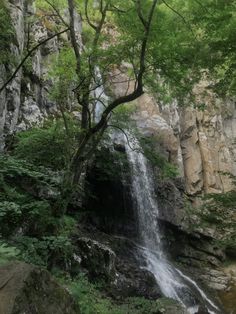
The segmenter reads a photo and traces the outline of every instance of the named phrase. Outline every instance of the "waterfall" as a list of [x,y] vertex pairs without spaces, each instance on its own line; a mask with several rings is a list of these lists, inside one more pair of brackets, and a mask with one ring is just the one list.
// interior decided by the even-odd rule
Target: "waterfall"
[[191,314],[197,313],[200,305],[202,303],[206,305],[209,313],[220,313],[218,309],[197,284],[191,279],[171,264],[167,257],[163,247],[158,219],[158,206],[155,194],[153,175],[146,159],[142,153],[137,140],[129,136],[128,136],[132,145],[135,148],[130,148],[130,144],[126,143],[126,150],[131,169],[132,191],[133,201],[137,211],[139,235],[140,235],[140,244],[142,248],[140,251],[140,256],[144,259],[146,269],[150,271],[154,276],[163,294],[167,297],[172,298],[180,302],[188,311]]
[[[122,134],[125,144],[127,156],[130,164],[132,175],[132,193],[134,205],[136,206],[138,219],[138,224],[140,239],[140,253],[141,259],[145,261],[145,266],[154,276],[164,296],[177,300],[187,309],[189,314],[194,314],[198,312],[200,304],[206,304],[209,314],[216,314],[220,313],[218,307],[211,301],[200,287],[190,278],[184,274],[169,261],[164,250],[161,235],[158,219],[158,206],[154,189],[154,181],[152,172],[145,157],[142,153],[138,141],[128,133],[129,144]],[[94,112],[95,122],[98,122],[105,107],[108,101],[108,96],[105,94],[101,72],[97,66],[95,69],[96,87],[94,91],[95,104],[94,105]],[[114,133],[110,136],[112,140],[120,138],[117,134]]]

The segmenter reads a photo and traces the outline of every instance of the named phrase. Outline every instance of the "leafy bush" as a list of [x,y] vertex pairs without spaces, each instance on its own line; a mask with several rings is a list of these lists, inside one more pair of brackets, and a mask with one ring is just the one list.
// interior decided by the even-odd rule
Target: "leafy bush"
[[174,178],[178,176],[179,174],[178,168],[173,164],[167,161],[165,157],[156,151],[155,144],[156,140],[154,138],[150,137],[144,137],[140,136],[140,141],[144,154],[154,167],[156,166],[160,169],[161,175],[165,178]]
[[1,233],[2,235],[6,235],[13,231],[19,223],[22,212],[20,207],[19,204],[13,202],[3,201],[4,202],[0,202],[0,219]]
[[64,170],[73,151],[73,146],[78,130],[77,122],[69,116],[66,117],[70,129],[65,130],[64,123],[62,119],[55,121],[48,121],[42,128],[35,128],[18,134],[14,149],[10,153],[10,155],[0,155],[0,235],[4,238],[10,240],[19,249],[20,257],[24,260],[44,267],[51,268],[55,265],[63,269],[67,268],[71,261],[73,254],[73,247],[70,238],[75,229],[76,223],[72,217],[66,216],[55,215],[54,206],[60,194],[62,170]]
[[[41,167],[36,166],[29,161],[22,159],[20,159],[14,156],[4,155],[0,155],[0,184],[4,186],[4,181],[10,183],[8,182],[12,182],[15,186],[19,185],[19,178],[23,178],[36,184],[50,185],[54,186],[58,185],[58,181],[55,173],[50,172],[48,169]],[[7,183],[5,183],[5,189],[7,189]],[[13,190],[9,192],[14,194]]]
[[54,170],[59,170],[64,169],[70,159],[74,149],[75,141],[75,137],[78,133],[79,128],[76,120],[71,117],[67,115],[66,118],[68,122],[69,130],[69,134],[66,133],[66,131],[63,120],[61,119],[53,121],[49,121],[42,127],[37,127],[18,134],[17,137],[14,151],[13,153],[15,157],[26,160],[35,165],[40,166],[48,167]]
[[24,232],[30,232],[35,235],[40,235],[49,232],[56,223],[55,219],[52,215],[51,205],[49,201],[45,199],[43,200],[40,199],[40,193],[42,193],[42,189],[56,189],[58,184],[58,183],[51,173],[47,173],[44,168],[38,169],[36,170],[35,166],[26,161],[17,159],[11,156],[0,156],[0,232],[2,236],[8,237],[14,234],[19,229],[25,229]]
[[65,268],[69,265],[73,256],[73,246],[69,238],[64,236],[48,236],[40,238],[28,237],[26,236],[22,236],[15,239],[17,246],[21,253],[21,257],[24,261],[38,265],[44,267],[51,268],[55,265],[60,267]]

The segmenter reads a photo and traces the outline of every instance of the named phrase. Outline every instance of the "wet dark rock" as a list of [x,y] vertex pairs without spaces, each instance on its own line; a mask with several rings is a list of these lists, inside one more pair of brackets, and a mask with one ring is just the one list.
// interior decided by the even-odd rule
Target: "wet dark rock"
[[79,256],[79,264],[86,269],[90,278],[94,280],[102,278],[106,280],[106,291],[113,299],[124,299],[128,297],[145,297],[148,299],[158,299],[162,294],[157,284],[153,275],[147,270],[140,268],[140,264],[137,255],[137,248],[135,242],[125,237],[122,237],[106,234],[89,225],[87,223],[85,227],[80,226],[79,233],[87,236],[76,239],[73,243],[78,247],[77,252],[77,260]]
[[121,144],[118,143],[114,143],[114,149],[119,152],[125,153],[126,149],[125,151],[125,146]]
[[171,223],[175,225],[180,225],[184,219],[185,214],[184,205],[184,197],[183,199],[184,187],[183,180],[180,178],[172,180],[168,179],[169,180],[159,180],[156,185],[156,193],[158,201],[159,211],[159,215],[160,219]]
[[[100,152],[100,157],[95,158],[94,162],[88,170],[86,180],[87,184],[87,188],[90,192],[86,196],[83,201],[84,208],[93,213],[90,217],[90,222],[102,231],[106,233],[124,235],[130,237],[135,237],[137,234],[137,227],[135,215],[133,208],[127,169],[115,159],[115,157],[109,149],[104,150]],[[104,166],[104,154],[106,162]],[[125,172],[123,178],[121,172]]]
[[209,314],[209,312],[204,306],[200,306],[198,310],[197,314]]
[[118,260],[116,264],[117,270],[116,279],[111,285],[111,293],[115,298],[119,297],[144,297],[148,299],[152,299],[154,300],[160,298],[162,294],[160,290],[152,273],[144,269],[142,269],[136,264],[129,263],[122,260]]
[[106,281],[110,281],[114,280],[115,276],[115,253],[107,246],[99,242],[86,237],[82,237],[77,239],[75,243],[77,249],[77,253],[81,260],[81,266],[85,268],[88,272],[89,276],[94,279],[102,279]]

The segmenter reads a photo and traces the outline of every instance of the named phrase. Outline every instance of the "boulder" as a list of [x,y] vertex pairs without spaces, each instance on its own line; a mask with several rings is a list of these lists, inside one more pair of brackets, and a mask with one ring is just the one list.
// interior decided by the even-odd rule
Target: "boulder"
[[89,239],[91,238],[82,237],[76,240],[76,244],[78,251],[77,253],[81,260],[81,266],[85,268],[88,272],[89,276],[94,279],[97,278],[110,281],[114,279],[115,273],[115,253],[107,246],[95,240]]
[[111,285],[110,292],[114,298],[120,299],[130,297],[143,297],[147,299],[154,300],[158,299],[163,296],[162,292],[160,290],[152,273],[145,269],[141,268],[136,264],[126,260],[118,259],[116,264],[117,270],[116,278]]
[[56,313],[59,314],[79,314],[80,312],[79,308],[76,304],[71,295],[61,286],[56,282],[48,272],[35,266],[19,262],[14,262],[7,264],[0,267],[0,314],[52,314]]

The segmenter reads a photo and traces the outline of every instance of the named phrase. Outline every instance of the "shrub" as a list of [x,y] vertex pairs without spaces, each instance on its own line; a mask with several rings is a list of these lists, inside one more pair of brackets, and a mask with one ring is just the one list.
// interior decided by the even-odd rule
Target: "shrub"
[[154,167],[158,167],[160,169],[160,173],[162,177],[167,178],[174,178],[178,176],[179,174],[178,168],[173,164],[167,161],[165,157],[156,151],[155,144],[156,140],[154,138],[150,137],[140,137],[140,141],[143,152],[146,157],[151,163]]
[[69,130],[69,134],[67,134],[65,129],[63,120],[61,119],[53,121],[49,121],[45,123],[43,127],[36,127],[32,129],[19,133],[16,137],[15,149],[14,149],[13,153],[15,157],[26,160],[35,165],[40,166],[48,167],[54,170],[61,170],[65,168],[69,161],[74,149],[75,143],[75,137],[78,132],[79,128],[77,124],[76,120],[67,115]]
[[43,267],[50,268],[50,269],[56,265],[57,267],[67,268],[71,261],[73,256],[73,246],[69,238],[64,236],[49,236],[38,238],[30,237],[26,236],[22,236],[15,239],[17,247],[18,247],[21,253],[21,257],[24,261],[38,265]]

